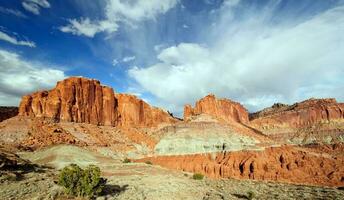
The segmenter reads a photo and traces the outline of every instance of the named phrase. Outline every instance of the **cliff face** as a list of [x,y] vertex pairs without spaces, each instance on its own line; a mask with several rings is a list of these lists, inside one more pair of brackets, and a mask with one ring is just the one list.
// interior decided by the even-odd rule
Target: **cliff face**
[[149,127],[156,126],[162,123],[173,123],[177,121],[176,119],[172,117],[166,112],[159,108],[153,107],[148,104],[142,100],[133,95],[123,94],[116,94],[115,96],[117,103],[118,125],[126,127],[134,126]]
[[310,99],[299,103],[296,103],[290,106],[282,104],[276,104],[270,108],[264,109],[263,111],[250,115],[254,123],[259,124],[266,124],[270,123],[277,124],[283,123],[287,124],[292,127],[301,127],[306,125],[310,125],[322,121],[328,121],[340,119],[344,119],[344,103],[337,103],[335,99]]
[[115,126],[119,125],[128,126],[155,126],[161,123],[171,123],[177,121],[167,113],[157,108],[152,107],[134,96],[128,95],[115,94],[112,88],[106,86],[102,86],[99,81],[76,77],[72,77],[58,82],[55,88],[49,91],[41,91],[23,97],[19,107],[19,115],[24,116],[43,117],[53,119],[56,121],[79,122],[101,125],[108,125]]
[[[342,166],[344,161],[342,157],[321,156],[323,155],[309,152],[312,149],[303,150],[299,148],[285,146],[276,148],[268,148],[263,151],[248,151],[226,152],[215,154],[201,154],[177,156],[162,156],[140,159],[139,162],[151,161],[154,165],[157,164],[172,169],[187,171],[195,173],[201,173],[213,178],[232,178],[262,180],[268,180],[282,182],[288,182],[317,185],[336,186],[344,186],[344,168]],[[335,151],[329,153],[334,154]]]
[[194,107],[193,109],[191,105],[186,105],[184,108],[184,120],[186,120],[195,115],[203,114],[207,114],[212,116],[218,119],[222,120],[226,122],[233,122],[248,123],[249,119],[247,110],[240,104],[236,102],[226,99],[217,99],[214,95],[210,94],[196,102],[195,109]]
[[290,106],[286,105],[274,106],[252,115],[251,116],[250,126],[260,131],[266,135],[268,135],[276,141],[284,143],[302,144],[315,143],[330,143],[343,142],[344,124],[344,103],[337,103],[335,99],[310,99],[299,103],[296,103]]

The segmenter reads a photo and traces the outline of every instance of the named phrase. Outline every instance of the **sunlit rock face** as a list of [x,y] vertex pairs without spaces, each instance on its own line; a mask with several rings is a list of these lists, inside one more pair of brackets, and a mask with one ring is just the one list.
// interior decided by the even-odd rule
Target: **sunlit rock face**
[[57,83],[56,87],[49,91],[40,91],[23,97],[19,107],[19,115],[45,118],[49,118],[58,121],[88,123],[98,125],[123,126],[134,126],[153,127],[163,123],[173,123],[177,121],[166,112],[160,109],[151,106],[142,100],[132,95],[122,94],[115,94],[112,88],[101,85],[98,80],[75,77],[71,77]]
[[291,105],[276,104],[257,113],[252,114],[251,117],[250,126],[251,126],[259,130],[263,133],[279,141],[284,141],[288,143],[299,144],[305,144],[317,142],[326,143],[330,143],[341,142],[344,136],[344,103],[337,103],[335,99],[310,99],[305,101]]
[[191,117],[195,115],[203,114],[207,114],[225,122],[231,122],[248,123],[249,119],[247,110],[240,104],[236,102],[232,101],[228,99],[218,99],[213,95],[211,94],[206,96],[198,101],[196,103],[194,108],[193,109],[191,105],[186,105],[184,108],[184,120],[188,120]]
[[343,181],[344,169],[342,166],[344,161],[342,156],[329,156],[332,155],[342,155],[343,149],[343,145],[336,145],[336,147],[332,146],[327,146],[326,154],[319,154],[320,146],[313,148],[306,148],[290,146],[274,147],[270,147],[263,150],[255,151],[220,152],[215,154],[174,155],[149,157],[139,160],[141,162],[150,161],[155,165],[159,165],[167,168],[203,174],[213,178],[233,178],[242,179],[265,180],[292,183],[297,183],[314,185],[337,186],[343,186]]

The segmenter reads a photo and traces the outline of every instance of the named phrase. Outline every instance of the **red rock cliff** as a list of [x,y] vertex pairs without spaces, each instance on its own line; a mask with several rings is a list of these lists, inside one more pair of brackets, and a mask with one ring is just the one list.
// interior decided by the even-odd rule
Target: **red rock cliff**
[[[296,148],[288,146],[274,148],[268,148],[263,151],[249,151],[227,152],[222,152],[215,155],[207,154],[201,154],[177,156],[160,156],[140,159],[139,162],[145,162],[149,161],[153,163],[167,168],[203,174],[213,178],[236,178],[243,179],[266,180],[307,184],[315,185],[338,186],[344,186],[344,170],[343,166],[344,160],[342,156],[329,156],[329,154],[323,156],[312,149],[308,149]],[[334,154],[341,151],[340,146],[339,149],[328,153]]]
[[186,105],[184,108],[184,120],[186,120],[192,116],[195,115],[203,114],[207,114],[212,116],[218,119],[223,120],[227,122],[233,122],[233,121],[237,122],[246,123],[249,121],[248,114],[247,110],[240,104],[236,102],[232,101],[228,99],[217,99],[214,95],[210,94],[211,95],[208,95],[196,102],[195,109],[194,107],[193,109],[191,105]]
[[298,103],[296,103],[290,106],[285,105],[281,106],[277,106],[266,109],[253,115],[252,125],[260,126],[264,126],[284,124],[290,127],[297,128],[314,124],[318,122],[325,121],[327,122],[335,120],[340,120],[344,119],[344,103],[337,103],[335,99],[330,98],[328,99],[311,99]]
[[132,95],[115,94],[112,88],[101,85],[100,81],[77,77],[71,77],[57,83],[56,87],[49,91],[40,91],[23,97],[19,107],[19,115],[26,116],[51,118],[57,121],[80,122],[99,125],[126,126],[148,126],[146,127],[156,126],[161,123],[171,123],[177,121],[167,113],[157,108],[149,106],[148,104]]

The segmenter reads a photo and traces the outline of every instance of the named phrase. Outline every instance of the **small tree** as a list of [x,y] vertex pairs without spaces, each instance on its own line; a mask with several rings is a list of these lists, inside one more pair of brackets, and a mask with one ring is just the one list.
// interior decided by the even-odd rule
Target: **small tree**
[[247,194],[247,199],[252,200],[255,198],[255,193],[251,191],[250,190]]
[[192,178],[195,180],[202,180],[204,177],[204,175],[199,173],[195,173],[195,175],[194,173]]
[[75,164],[71,164],[71,165],[66,167],[60,172],[59,177],[58,184],[64,187],[67,194],[75,196],[85,196],[92,197],[97,195],[101,193],[106,183],[106,179],[100,177],[101,173],[99,167],[92,165],[90,165],[83,170],[79,166]]
[[146,164],[150,165],[154,164],[152,162],[148,160],[149,161],[145,161]]

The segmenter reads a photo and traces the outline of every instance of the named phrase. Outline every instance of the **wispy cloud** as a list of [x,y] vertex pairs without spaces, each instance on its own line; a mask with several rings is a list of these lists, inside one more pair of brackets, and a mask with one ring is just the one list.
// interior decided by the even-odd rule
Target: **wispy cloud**
[[2,40],[13,44],[16,45],[26,46],[31,47],[36,47],[36,44],[34,42],[25,40],[25,41],[18,40],[16,37],[8,35],[7,33],[0,31],[0,40]]
[[112,33],[117,31],[119,26],[120,22],[132,25],[136,22],[148,19],[153,19],[159,14],[165,13],[176,5],[177,0],[149,0],[151,1],[144,0],[140,0],[133,2],[126,2],[118,0],[108,0],[105,9],[105,18],[102,20],[92,20],[89,18],[73,19],[69,19],[69,24],[68,24],[59,28],[62,32],[71,33],[75,35],[83,35],[89,37],[94,37],[96,33],[103,32]]
[[124,57],[122,60],[122,62],[129,62],[135,60],[136,57],[134,56],[126,56],[128,57]]
[[22,3],[23,8],[28,11],[36,15],[39,15],[40,13],[40,9],[43,8],[50,8],[50,3],[46,0],[24,0]]
[[23,18],[27,18],[27,16],[21,12],[22,11],[7,8],[1,7],[0,8],[0,12],[6,14],[13,15],[17,17]]
[[119,62],[118,63],[117,59],[113,59],[112,64],[114,66],[116,66]]
[[163,49],[157,57],[160,62],[147,67],[135,67],[129,70],[129,75],[139,83],[142,88],[156,96],[167,109],[180,112],[184,104],[192,102],[209,93],[214,93],[219,96],[231,98],[245,103],[252,111],[269,105],[276,101],[289,102],[296,101],[314,96],[319,97],[331,96],[344,100],[342,91],[344,83],[343,58],[344,46],[344,7],[340,6],[303,18],[296,20],[291,16],[287,16],[283,21],[271,23],[272,19],[276,19],[278,4],[270,4],[265,8],[258,11],[245,7],[246,12],[240,13],[240,19],[234,17],[235,10],[238,3],[227,1],[227,8],[218,10],[216,25],[204,28],[210,42],[206,45],[183,43]]
[[93,22],[88,18],[84,19],[79,19],[81,20],[74,19],[70,19],[68,20],[70,24],[66,25],[67,26],[60,27],[60,31],[68,33],[71,33],[75,35],[84,35],[88,37],[93,37],[96,33],[105,31],[110,33],[116,31],[118,27],[119,26],[115,23],[109,23],[111,22],[105,20],[103,21],[93,21]]

